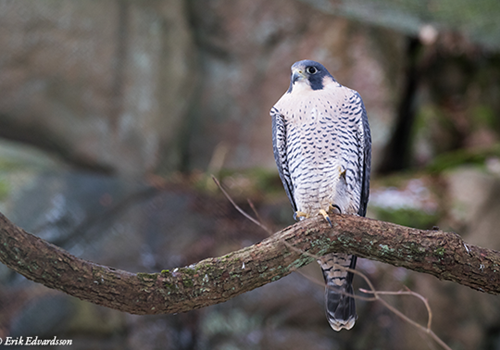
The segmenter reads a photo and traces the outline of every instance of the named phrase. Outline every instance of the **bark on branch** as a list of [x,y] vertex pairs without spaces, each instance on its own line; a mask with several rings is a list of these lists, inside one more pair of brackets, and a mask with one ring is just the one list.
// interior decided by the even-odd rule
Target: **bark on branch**
[[438,231],[425,231],[360,217],[344,215],[332,215],[333,228],[329,227],[322,218],[313,218],[295,224],[254,245],[217,258],[209,258],[188,267],[181,267],[156,273],[133,273],[104,266],[80,259],[57,247],[15,226],[0,213],[0,261],[29,279],[87,301],[134,314],[158,314],[183,312],[223,302],[240,294],[281,278],[312,261],[311,255],[318,256],[334,251],[344,252],[433,275],[441,279],[453,281],[480,291],[496,294],[500,293],[500,252],[466,244],[457,234]]

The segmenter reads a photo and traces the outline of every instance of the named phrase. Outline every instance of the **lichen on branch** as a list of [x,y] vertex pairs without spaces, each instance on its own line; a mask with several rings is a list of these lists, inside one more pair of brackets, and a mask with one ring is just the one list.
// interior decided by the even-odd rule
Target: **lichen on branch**
[[261,242],[218,258],[208,258],[192,265],[154,273],[133,273],[100,265],[78,258],[14,225],[0,213],[0,261],[25,277],[50,288],[57,289],[86,301],[135,314],[159,314],[183,312],[227,301],[236,296],[281,278],[314,260],[313,256],[319,256],[332,252],[344,252],[433,275],[441,279],[453,281],[481,291],[496,294],[500,293],[500,252],[466,244],[457,234],[445,232],[420,230],[357,216],[332,214],[333,228],[320,218],[313,218],[299,222],[276,233]]

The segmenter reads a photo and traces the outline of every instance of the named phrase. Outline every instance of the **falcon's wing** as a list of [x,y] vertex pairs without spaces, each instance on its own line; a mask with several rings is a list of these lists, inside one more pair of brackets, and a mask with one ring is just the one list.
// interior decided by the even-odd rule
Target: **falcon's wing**
[[362,165],[361,176],[361,183],[360,204],[358,214],[361,216],[365,216],[369,197],[370,176],[371,164],[371,137],[370,130],[368,122],[366,110],[362,100],[358,93],[356,92],[357,96],[359,99],[362,110],[360,122],[360,133],[362,137],[359,138],[360,144],[358,145],[362,151],[362,158],[359,163]]
[[280,113],[277,108],[273,107],[270,112],[272,119],[272,129],[273,151],[279,174],[288,197],[294,210],[297,211],[297,207],[293,195],[294,190],[288,166],[286,143],[286,126],[283,117]]

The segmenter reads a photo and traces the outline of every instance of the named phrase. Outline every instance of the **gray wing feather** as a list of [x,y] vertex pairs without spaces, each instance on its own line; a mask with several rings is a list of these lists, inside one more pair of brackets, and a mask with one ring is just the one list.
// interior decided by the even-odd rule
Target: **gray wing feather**
[[288,197],[294,210],[297,211],[297,207],[293,196],[294,190],[288,166],[286,143],[286,126],[283,117],[275,107],[273,107],[270,112],[272,119],[272,129],[273,151],[279,174]]
[[[327,285],[325,294],[327,311],[327,319],[334,330],[349,329],[353,326],[357,317],[354,298],[352,297],[353,293],[352,282],[354,274],[350,271],[343,277],[331,277],[330,271],[335,265],[328,267],[329,263],[338,264],[341,262],[343,267],[347,263],[350,269],[354,269],[356,265],[357,257],[353,255],[343,255],[332,253],[323,257],[324,265],[320,263],[323,270],[323,274]],[[355,146],[358,159],[356,163],[359,168],[357,171],[358,175],[357,180],[360,187],[360,198],[358,214],[365,217],[369,195],[370,172],[371,164],[371,138],[367,116],[365,108],[361,98],[358,93],[353,91],[353,95],[350,96],[350,101],[355,104],[358,104],[361,109],[360,118],[356,119],[357,141]]]
[[358,213],[361,216],[365,216],[369,197],[370,176],[371,164],[371,137],[369,125],[366,110],[360,96],[358,95],[361,101],[362,112],[361,123],[361,128],[363,135],[360,146],[363,150],[363,159],[361,163],[363,165],[362,174],[362,189],[361,187],[360,205]]

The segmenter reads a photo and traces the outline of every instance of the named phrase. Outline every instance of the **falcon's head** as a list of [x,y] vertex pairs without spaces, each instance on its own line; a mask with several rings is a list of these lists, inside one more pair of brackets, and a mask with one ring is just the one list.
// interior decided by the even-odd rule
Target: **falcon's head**
[[304,60],[296,62],[292,65],[291,70],[292,71],[290,85],[288,91],[290,93],[296,87],[300,86],[301,89],[322,90],[325,84],[332,81],[336,81],[333,77],[323,65],[317,62],[310,60]]

